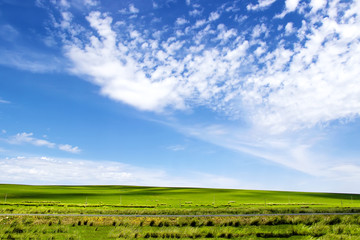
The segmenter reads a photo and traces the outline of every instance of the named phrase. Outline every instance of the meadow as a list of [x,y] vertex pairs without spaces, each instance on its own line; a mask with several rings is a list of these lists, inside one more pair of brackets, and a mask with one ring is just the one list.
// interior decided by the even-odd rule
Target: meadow
[[360,194],[321,193],[299,192],[270,191],[250,190],[222,189],[188,188],[147,187],[127,186],[38,186],[1,184],[0,189],[0,213],[83,213],[106,214],[221,214],[266,213],[287,213],[310,212],[360,212]]
[[[188,215],[282,213],[328,213],[341,212],[360,213],[360,194],[321,193],[220,189],[188,188],[142,187],[130,186],[45,186],[11,185],[2,184],[0,188],[0,214],[19,213],[64,213],[85,214],[81,216],[0,216],[0,239],[134,239],[176,238],[187,239],[201,238],[282,239],[360,239],[360,214],[352,215],[263,216],[229,217],[210,216],[198,217],[181,217],[177,216],[159,217],[155,215]],[[127,214],[140,215],[145,214],[154,216],[129,217],[109,216],[86,216],[86,214]]]

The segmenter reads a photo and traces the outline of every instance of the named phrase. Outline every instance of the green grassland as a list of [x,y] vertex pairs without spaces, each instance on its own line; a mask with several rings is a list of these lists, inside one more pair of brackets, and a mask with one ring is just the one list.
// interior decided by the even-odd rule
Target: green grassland
[[[223,217],[218,216],[192,217],[180,217],[174,215],[192,215],[266,213],[324,213],[343,212],[360,213],[360,194],[317,193],[220,189],[185,188],[144,187],[126,186],[45,186],[11,185],[2,184],[0,188],[0,213],[66,213],[85,214],[82,216],[0,216],[0,239],[160,239],[205,239],[209,238],[232,239],[360,239],[360,214],[352,215],[260,216],[239,217],[235,216]],[[86,214],[145,214],[154,216],[129,217],[125,216],[87,216]],[[163,214],[175,216],[163,217],[156,217]]]
[[40,186],[0,184],[0,213],[95,213],[106,214],[231,214],[254,213],[282,213],[315,212],[360,212],[360,194],[319,193],[272,191],[221,189],[187,188],[146,187],[128,186]]

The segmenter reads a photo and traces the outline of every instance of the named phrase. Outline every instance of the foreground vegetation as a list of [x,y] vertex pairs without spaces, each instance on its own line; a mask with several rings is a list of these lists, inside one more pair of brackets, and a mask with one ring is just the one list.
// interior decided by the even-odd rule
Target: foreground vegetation
[[164,238],[191,239],[198,238],[259,239],[268,238],[276,239],[280,238],[301,239],[360,239],[360,215],[342,216],[317,216],[277,216],[255,217],[172,217],[163,218],[159,217],[43,217],[36,216],[32,217],[27,216],[5,217],[0,217],[0,239],[131,239],[135,238],[144,239]]

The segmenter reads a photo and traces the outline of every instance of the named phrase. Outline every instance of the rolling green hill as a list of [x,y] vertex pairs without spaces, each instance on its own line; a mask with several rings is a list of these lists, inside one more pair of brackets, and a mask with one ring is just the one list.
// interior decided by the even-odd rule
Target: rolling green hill
[[4,204],[54,202],[64,204],[108,205],[127,206],[145,206],[173,208],[196,207],[206,206],[219,207],[259,206],[303,206],[344,207],[360,207],[360,194],[354,194],[324,193],[300,192],[272,191],[248,190],[226,189],[194,188],[147,187],[131,186],[40,186],[22,185],[0,184],[0,203]]

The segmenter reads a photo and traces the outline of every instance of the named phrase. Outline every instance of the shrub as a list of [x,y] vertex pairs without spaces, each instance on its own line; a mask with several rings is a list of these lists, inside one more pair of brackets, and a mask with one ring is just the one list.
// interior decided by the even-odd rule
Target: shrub
[[260,225],[260,223],[259,219],[252,219],[250,223],[250,225],[255,226],[256,226]]
[[214,226],[214,224],[210,219],[208,222],[207,220],[206,226]]
[[214,235],[211,233],[207,233],[205,236],[205,238],[214,238]]
[[326,220],[326,224],[329,225],[333,225],[341,223],[341,220],[339,216],[337,216],[330,218],[327,222]]
[[158,233],[152,233],[149,235],[153,238],[157,238],[158,237]]
[[219,238],[226,238],[226,234],[225,233],[221,233],[219,236]]
[[12,233],[22,233],[25,231],[23,229],[19,227],[15,227],[12,231]]

